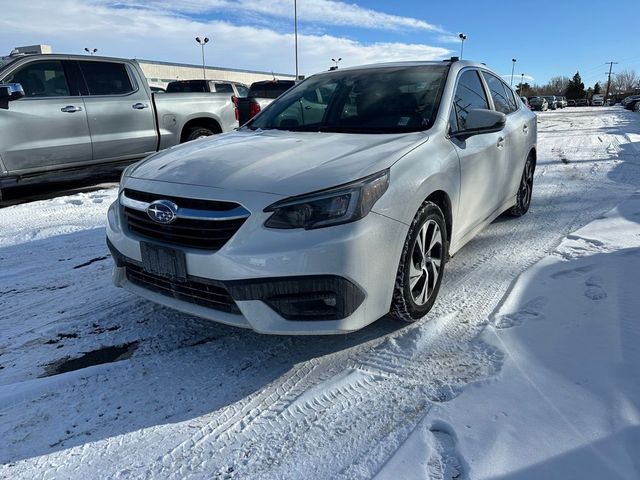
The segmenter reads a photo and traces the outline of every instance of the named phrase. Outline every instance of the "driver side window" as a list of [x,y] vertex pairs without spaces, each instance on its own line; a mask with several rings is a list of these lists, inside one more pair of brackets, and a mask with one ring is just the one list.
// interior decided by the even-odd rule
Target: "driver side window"
[[38,97],[48,97],[69,96],[70,94],[68,85],[61,62],[53,60],[30,63],[24,66],[4,79],[4,83],[20,83],[25,93],[25,97],[31,98]]
[[467,70],[460,75],[454,96],[453,107],[450,120],[451,132],[466,130],[466,119],[470,110],[475,109],[488,109],[489,105],[487,99],[483,86],[478,73],[476,70]]

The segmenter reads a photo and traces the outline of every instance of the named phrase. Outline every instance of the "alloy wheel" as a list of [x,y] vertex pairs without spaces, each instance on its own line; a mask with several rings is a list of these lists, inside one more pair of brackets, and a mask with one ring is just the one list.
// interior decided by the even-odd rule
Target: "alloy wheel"
[[443,246],[442,233],[438,225],[435,221],[430,219],[423,224],[416,238],[412,251],[410,266],[409,278],[410,290],[413,301],[419,306],[425,305],[431,297],[437,284],[441,269],[444,249]]

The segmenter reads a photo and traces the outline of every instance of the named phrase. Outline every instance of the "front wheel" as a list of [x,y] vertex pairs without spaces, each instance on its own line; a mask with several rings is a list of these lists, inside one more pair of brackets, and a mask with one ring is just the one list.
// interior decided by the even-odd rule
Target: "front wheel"
[[439,291],[444,271],[448,248],[448,240],[446,226],[443,214],[439,207],[431,202],[425,202],[418,211],[409,229],[398,268],[390,315],[397,319],[408,322],[413,322],[421,318],[429,312],[435,301]]
[[532,197],[534,175],[535,165],[533,155],[530,154],[526,161],[516,199],[516,205],[507,212],[512,216],[517,217],[524,215],[529,209]]

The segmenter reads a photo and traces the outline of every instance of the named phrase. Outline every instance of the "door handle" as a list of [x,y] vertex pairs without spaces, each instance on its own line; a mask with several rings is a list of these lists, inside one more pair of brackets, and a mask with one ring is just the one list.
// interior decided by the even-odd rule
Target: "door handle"
[[504,141],[505,141],[504,137],[500,137],[497,142],[497,147],[499,148],[503,148],[504,146]]
[[74,113],[80,111],[82,111],[82,107],[69,105],[71,106],[68,106],[61,108],[61,111],[65,113]]
[[528,127],[529,126],[525,125],[523,127],[523,133],[526,134],[528,133]]
[[132,105],[132,108],[135,109],[141,110],[150,107],[148,106],[150,105],[141,103],[137,103]]

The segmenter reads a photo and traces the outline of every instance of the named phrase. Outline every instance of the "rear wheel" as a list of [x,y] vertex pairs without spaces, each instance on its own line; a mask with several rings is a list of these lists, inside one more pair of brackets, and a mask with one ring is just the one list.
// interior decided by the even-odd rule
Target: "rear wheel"
[[213,135],[215,133],[208,128],[204,127],[192,127],[188,132],[185,140],[186,142]]
[[636,112],[640,112],[640,102],[636,102],[634,106],[634,111]]
[[415,216],[408,232],[397,273],[396,282],[390,313],[394,318],[408,322],[413,322],[421,318],[429,312],[437,297],[443,276],[448,247],[447,231],[443,214],[439,207],[431,202],[425,202]]
[[525,165],[516,199],[516,205],[507,212],[512,216],[517,217],[524,215],[528,210],[530,206],[532,196],[535,165],[532,153],[530,154],[526,160]]

